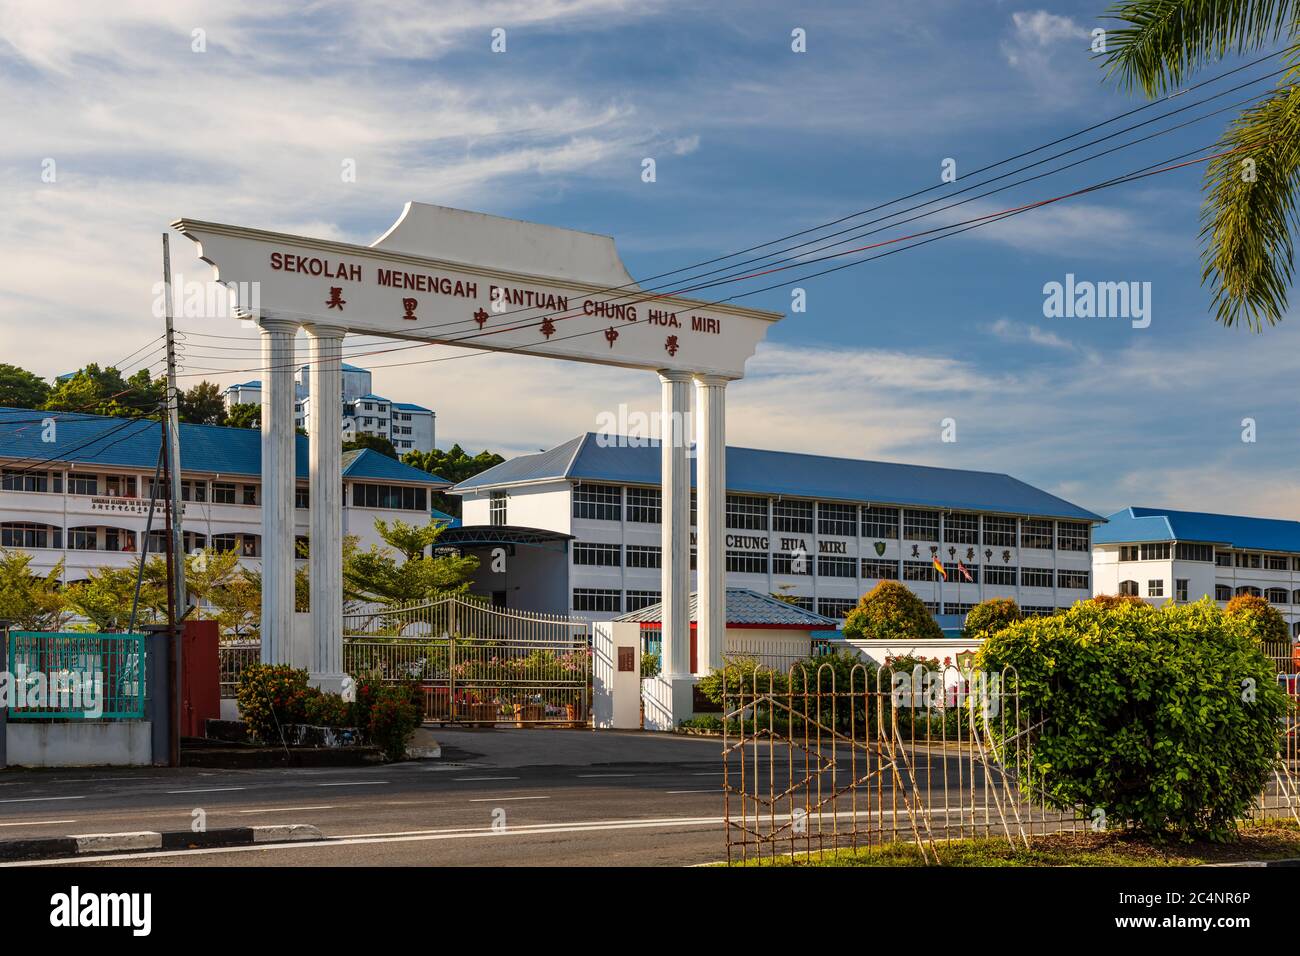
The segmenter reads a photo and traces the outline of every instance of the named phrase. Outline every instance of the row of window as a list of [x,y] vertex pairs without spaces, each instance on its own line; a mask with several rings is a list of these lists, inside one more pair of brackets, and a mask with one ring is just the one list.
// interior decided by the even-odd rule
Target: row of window
[[[137,551],[139,538],[134,530],[107,527],[74,527],[66,531],[67,550],[90,551],[133,552]],[[26,522],[0,522],[0,548],[63,550],[65,537],[63,529],[48,525]],[[187,552],[209,547],[221,551],[235,551],[246,557],[261,557],[261,535],[249,533],[225,533],[212,535],[211,539],[198,532],[186,531],[183,537],[183,546]],[[149,534],[149,552],[162,554],[167,547],[166,530],[154,529]],[[305,554],[306,536],[298,536],[299,550]]]
[[[578,566],[599,567],[619,567],[625,554],[627,568],[658,569],[662,566],[661,547],[578,542],[573,545],[573,563]],[[1053,587],[1053,570],[1049,568],[1031,568],[964,566],[966,574],[954,563],[945,563],[946,581],[958,583],[979,583],[983,573],[985,583],[1013,586],[1017,583],[1017,570],[1022,585],[1028,587]],[[818,577],[856,579],[859,573],[865,579],[896,580],[900,577],[897,561],[818,555],[814,561]],[[726,572],[733,573],[768,574],[769,556],[764,552],[726,551]],[[813,558],[782,553],[770,556],[772,574],[810,575],[814,566]],[[904,561],[902,578],[909,581],[936,581],[942,578],[931,562]],[[1089,571],[1060,570],[1056,572],[1057,587],[1085,591],[1091,586]]]
[[[821,535],[883,539],[899,539],[914,541],[941,542],[941,512],[930,510],[867,506],[727,494],[725,524],[728,529],[764,531],[770,528],[776,532]],[[942,515],[942,543],[1029,548],[1085,552],[1089,550],[1090,530],[1089,523],[1033,519],[1022,519],[1018,532],[1015,518],[956,512]],[[660,489],[639,487],[622,488],[616,485],[582,484],[573,489],[572,516],[579,519],[621,521],[625,510],[628,522],[661,523],[662,502]],[[695,523],[696,501],[692,494],[692,519]]]
[[[1234,589],[1231,585],[1215,584],[1215,601],[1228,602],[1235,596],[1248,595],[1265,598],[1270,604],[1281,605],[1300,604],[1300,588],[1293,591],[1279,587],[1263,589],[1245,584]],[[1162,598],[1166,596],[1164,579],[1148,579],[1146,586],[1146,598]],[[1181,603],[1189,600],[1189,579],[1175,579],[1174,598]],[[1141,596],[1141,587],[1138,581],[1126,580],[1119,583],[1119,591],[1120,595]]]
[[360,507],[408,510],[429,512],[428,492],[425,488],[353,482],[353,506]]
[[1124,562],[1159,560],[1168,560],[1172,555],[1175,559],[1208,563],[1213,562],[1216,566],[1281,571],[1300,571],[1300,557],[1287,555],[1225,550],[1218,551],[1210,544],[1156,542],[1119,546],[1119,561]]

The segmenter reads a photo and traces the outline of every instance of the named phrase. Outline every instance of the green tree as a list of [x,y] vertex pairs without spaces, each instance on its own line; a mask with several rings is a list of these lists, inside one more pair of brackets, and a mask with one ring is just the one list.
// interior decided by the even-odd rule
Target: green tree
[[843,630],[846,637],[870,639],[906,640],[910,641],[943,639],[942,630],[921,601],[910,589],[896,581],[881,581],[867,594],[862,597],[859,603],[847,616]]
[[0,363],[0,407],[9,407],[33,409],[39,409],[47,399],[50,391],[49,385],[37,375],[19,367],[5,363]]
[[967,615],[963,629],[965,638],[984,638],[1022,619],[1022,612],[1013,598],[993,598],[976,604]]
[[225,403],[218,385],[205,380],[187,390],[180,390],[178,406],[179,417],[182,422],[196,424],[225,425],[227,416]]
[[[133,565],[121,568],[102,567],[92,572],[87,580],[71,584],[65,590],[68,607],[88,620],[93,629],[103,632],[125,631],[129,625],[137,577],[137,566]],[[165,563],[160,556],[146,560],[145,573],[141,588],[136,625],[143,623],[157,623],[165,619],[167,603],[166,572]]]
[[395,460],[399,460],[399,456],[391,441],[380,436],[363,433],[357,433],[353,439],[344,441],[342,445],[343,451],[365,449],[369,448]]
[[214,596],[219,589],[227,586],[239,571],[239,554],[233,550],[222,551],[206,548],[186,557],[185,572],[187,592],[199,606],[195,613],[200,620],[203,613],[202,603],[212,605]]
[[469,577],[479,567],[476,557],[434,556],[429,552],[446,525],[437,521],[421,527],[397,520],[390,523],[378,518],[374,526],[387,547],[373,545],[366,551],[355,550],[344,555],[343,576],[346,597],[353,600],[390,605],[427,600],[445,593],[460,593],[467,590]]
[[245,402],[232,405],[226,415],[225,426],[250,429],[260,429],[261,419],[261,404]]
[[213,589],[208,598],[223,636],[235,639],[255,639],[260,632],[262,581],[260,572],[246,568],[239,568],[228,580]]
[[1279,41],[1285,45],[1288,70],[1278,78],[1276,87],[1231,120],[1216,152],[1225,154],[1207,164],[1204,176],[1205,204],[1202,214],[1202,281],[1209,284],[1217,320],[1228,327],[1241,323],[1256,331],[1282,320],[1292,279],[1294,233],[1300,226],[1296,205],[1300,184],[1300,37],[1300,4],[1293,0],[1123,0],[1110,8],[1108,16],[1127,25],[1107,32],[1106,71],[1125,90],[1140,88],[1149,98],[1163,95],[1199,70],[1216,64],[1226,56],[1247,54]]
[[[407,464],[456,483],[466,480],[504,461],[502,456],[485,450],[473,456],[467,455],[458,443],[446,451],[435,449],[429,452],[414,451],[406,453],[401,460]],[[458,496],[436,494],[432,496],[432,506],[447,514],[459,517],[461,513],[461,503]]]
[[1224,608],[1225,616],[1236,623],[1257,642],[1270,645],[1277,644],[1290,645],[1290,640],[1286,620],[1280,612],[1262,597],[1246,594],[1233,597]]
[[109,416],[130,416],[150,413],[165,400],[166,386],[164,377],[152,378],[147,368],[139,370],[125,379],[115,367],[102,368],[94,362],[69,376],[59,380],[49,394],[42,407],[47,410],[76,411]]
[[11,621],[16,629],[49,631],[58,630],[67,622],[66,601],[59,584],[64,567],[61,559],[50,572],[42,575],[31,570],[32,555],[25,552],[0,549],[0,619]]

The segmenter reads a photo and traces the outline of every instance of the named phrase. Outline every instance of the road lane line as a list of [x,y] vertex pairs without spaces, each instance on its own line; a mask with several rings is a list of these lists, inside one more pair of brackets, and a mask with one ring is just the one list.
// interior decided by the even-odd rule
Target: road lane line
[[250,809],[236,811],[241,814],[254,814],[322,810],[335,809],[345,805],[320,805],[318,806],[311,806],[280,808]]
[[468,802],[494,802],[536,800],[542,800],[551,799],[550,796],[542,795],[544,796],[526,796],[504,797],[482,798],[472,798]]
[[36,826],[41,825],[70,824],[79,822],[73,818],[66,820],[57,820],[29,821],[5,823],[0,823],[0,827]]
[[517,780],[521,778],[517,776],[482,776],[478,777],[453,778],[453,782],[468,782],[489,781],[512,780]]
[[215,788],[206,788],[179,790],[174,790],[164,791],[168,794],[186,794],[207,793],[222,792],[241,791],[249,789],[248,787],[219,787]]
[[681,790],[666,791],[666,793],[671,795],[680,794],[692,794],[707,793],[720,794],[722,790],[714,788],[712,789],[703,789]]
[[366,785],[381,785],[390,783],[386,780],[380,780],[378,781],[361,781],[339,782],[319,783],[315,786],[322,787],[355,786]]
[[35,802],[65,800],[69,800],[86,799],[86,795],[77,795],[73,796],[51,796],[20,798],[11,798],[0,800],[0,803],[14,803]]

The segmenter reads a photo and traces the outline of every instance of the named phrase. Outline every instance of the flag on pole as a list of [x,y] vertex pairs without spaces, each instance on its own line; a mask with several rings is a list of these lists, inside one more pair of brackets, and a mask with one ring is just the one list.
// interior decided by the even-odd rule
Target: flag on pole
[[959,560],[957,563],[957,570],[965,579],[968,583],[975,583],[972,576],[962,562]]
[[936,555],[932,557],[932,562],[935,569],[945,582],[948,576],[946,570]]

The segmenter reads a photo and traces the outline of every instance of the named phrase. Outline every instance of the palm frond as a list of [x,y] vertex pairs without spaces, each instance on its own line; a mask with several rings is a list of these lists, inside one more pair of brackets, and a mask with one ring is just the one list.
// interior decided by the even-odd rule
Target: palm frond
[[1124,91],[1139,86],[1148,97],[1159,95],[1179,86],[1190,73],[1229,54],[1255,51],[1285,36],[1294,36],[1300,23],[1300,0],[1123,0],[1110,8],[1104,19],[1116,20],[1129,25],[1107,31],[1106,53],[1102,55],[1108,76],[1115,77]]
[[[1279,321],[1285,313],[1294,264],[1293,236],[1300,231],[1296,197],[1300,194],[1300,86],[1289,82],[1243,112],[1231,125],[1224,136],[1224,149],[1232,152],[1209,163],[1205,176],[1206,199],[1202,213],[1203,268],[1202,281],[1210,285],[1217,319],[1227,327],[1241,323],[1256,331]],[[1294,70],[1287,80],[1300,79]]]

